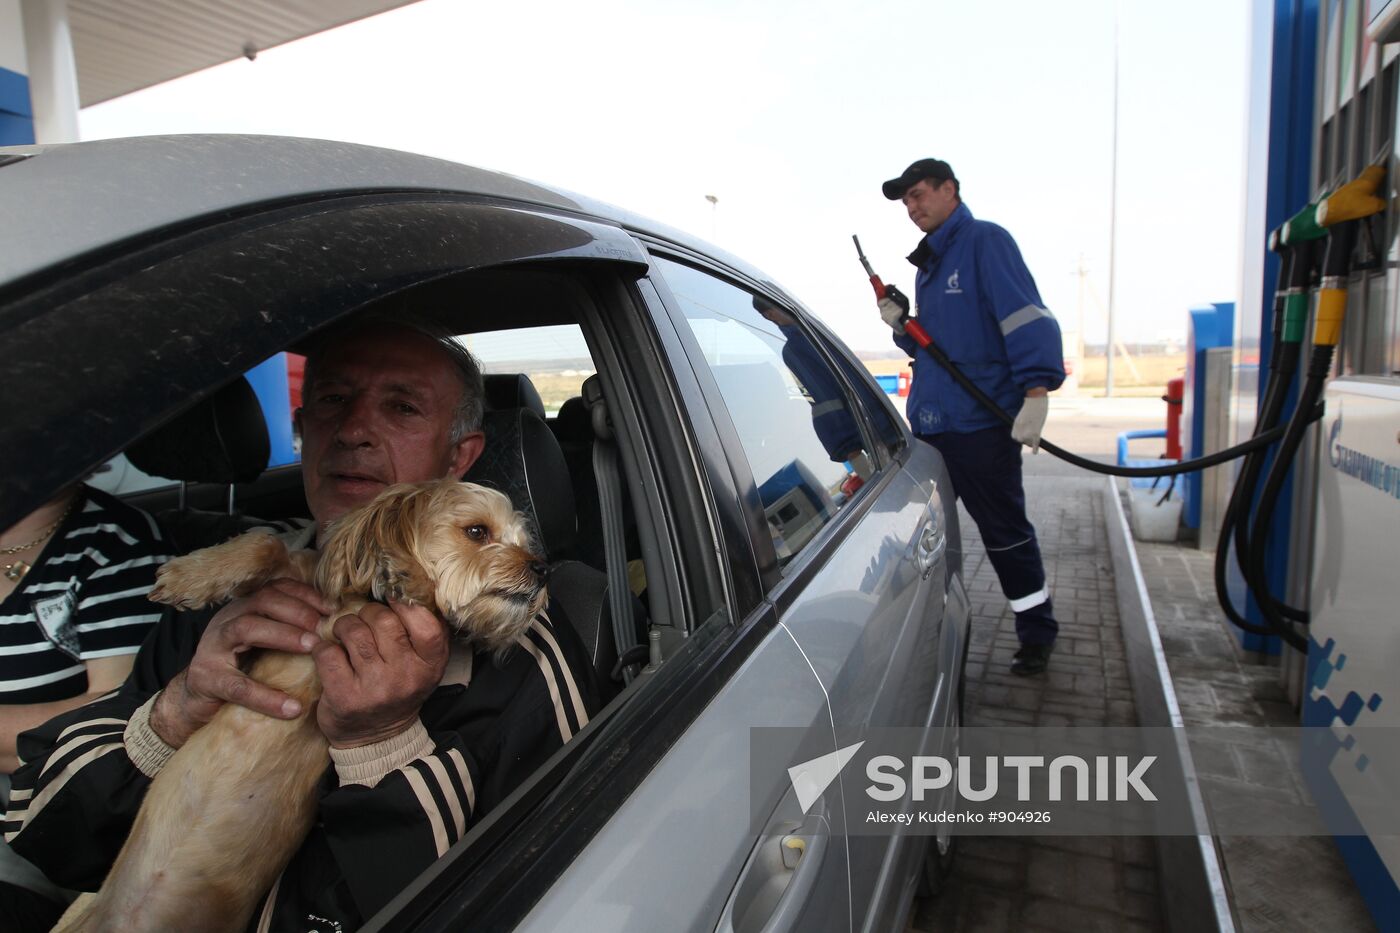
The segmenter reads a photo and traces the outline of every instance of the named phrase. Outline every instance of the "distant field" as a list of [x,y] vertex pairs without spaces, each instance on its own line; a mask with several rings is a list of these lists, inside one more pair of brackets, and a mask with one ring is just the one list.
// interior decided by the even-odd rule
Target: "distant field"
[[[1167,380],[1184,372],[1185,353],[1178,354],[1134,357],[1133,362],[1140,378],[1135,378],[1132,370],[1121,357],[1115,361],[1115,396],[1159,396],[1164,392]],[[555,411],[568,398],[580,394],[580,386],[591,372],[580,369],[564,372],[528,372],[548,411]],[[1080,376],[1080,394],[1094,396],[1103,394],[1105,360],[1101,356],[1085,359]],[[895,359],[862,359],[863,363],[872,374],[881,375],[896,374],[908,368],[908,361]],[[508,366],[497,371],[517,371]],[[528,364],[517,369],[528,371]]]
[[[1168,379],[1184,374],[1186,355],[1182,352],[1176,354],[1132,357],[1132,368],[1121,356],[1115,359],[1115,395],[1132,396],[1155,396],[1164,393]],[[1103,357],[1088,357],[1082,363],[1079,386],[1081,393],[1092,396],[1102,395],[1105,381],[1106,361]],[[897,373],[906,369],[909,362],[895,359],[862,359],[869,372],[878,375]],[[1137,371],[1137,377],[1133,373],[1133,366]]]
[[550,412],[556,411],[567,399],[581,394],[581,384],[592,372],[576,371],[566,375],[551,373],[529,373],[530,378],[540,395],[546,410]]

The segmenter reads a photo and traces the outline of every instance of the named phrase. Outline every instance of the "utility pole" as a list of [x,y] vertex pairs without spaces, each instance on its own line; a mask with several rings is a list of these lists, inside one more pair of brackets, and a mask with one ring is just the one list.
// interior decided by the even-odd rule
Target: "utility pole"
[[1109,271],[1109,296],[1107,314],[1105,397],[1112,397],[1114,385],[1113,372],[1115,338],[1114,331],[1114,322],[1116,306],[1116,266],[1115,262],[1117,181],[1118,167],[1119,80],[1119,25],[1118,6],[1115,1],[1114,16],[1113,110],[1110,215]]
[[1077,315],[1076,326],[1076,337],[1074,351],[1076,355],[1076,363],[1080,368],[1082,376],[1085,340],[1085,289],[1088,270],[1084,254],[1080,252],[1077,271],[1078,283],[1078,292],[1076,306]]

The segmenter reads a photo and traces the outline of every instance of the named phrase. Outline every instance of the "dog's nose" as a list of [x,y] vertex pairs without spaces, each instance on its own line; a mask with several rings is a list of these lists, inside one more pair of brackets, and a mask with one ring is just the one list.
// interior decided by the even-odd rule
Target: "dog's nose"
[[551,568],[549,564],[545,562],[536,560],[530,563],[530,570],[537,576],[541,583],[546,582],[550,574]]

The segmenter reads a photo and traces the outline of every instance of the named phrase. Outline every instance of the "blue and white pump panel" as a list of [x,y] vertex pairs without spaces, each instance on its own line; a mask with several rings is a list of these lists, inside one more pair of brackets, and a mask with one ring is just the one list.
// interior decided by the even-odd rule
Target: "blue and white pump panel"
[[1400,469],[1400,378],[1348,377],[1334,380],[1328,385],[1322,431],[1324,450],[1319,460],[1315,542],[1312,578],[1310,639],[1302,721],[1311,739],[1303,744],[1302,770],[1317,804],[1379,929],[1396,929],[1400,919],[1400,837],[1384,831],[1400,803],[1400,689]]

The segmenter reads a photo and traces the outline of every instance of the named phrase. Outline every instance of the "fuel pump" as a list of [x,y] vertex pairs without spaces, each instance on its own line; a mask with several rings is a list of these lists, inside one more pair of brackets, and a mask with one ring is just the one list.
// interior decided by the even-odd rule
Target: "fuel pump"
[[1366,221],[1383,213],[1387,202],[1375,194],[1386,174],[1382,166],[1369,166],[1361,175],[1318,204],[1315,214],[1316,223],[1327,230],[1311,358],[1298,403],[1264,483],[1249,536],[1251,547],[1245,556],[1246,579],[1257,594],[1257,601],[1267,624],[1299,650],[1306,650],[1306,639],[1295,631],[1290,622],[1307,622],[1307,616],[1287,609],[1269,598],[1259,585],[1265,580],[1264,548],[1272,523],[1277,500],[1312,418],[1308,416],[1318,404],[1342,331],[1347,305],[1347,283],[1354,266],[1354,254],[1358,233]]

